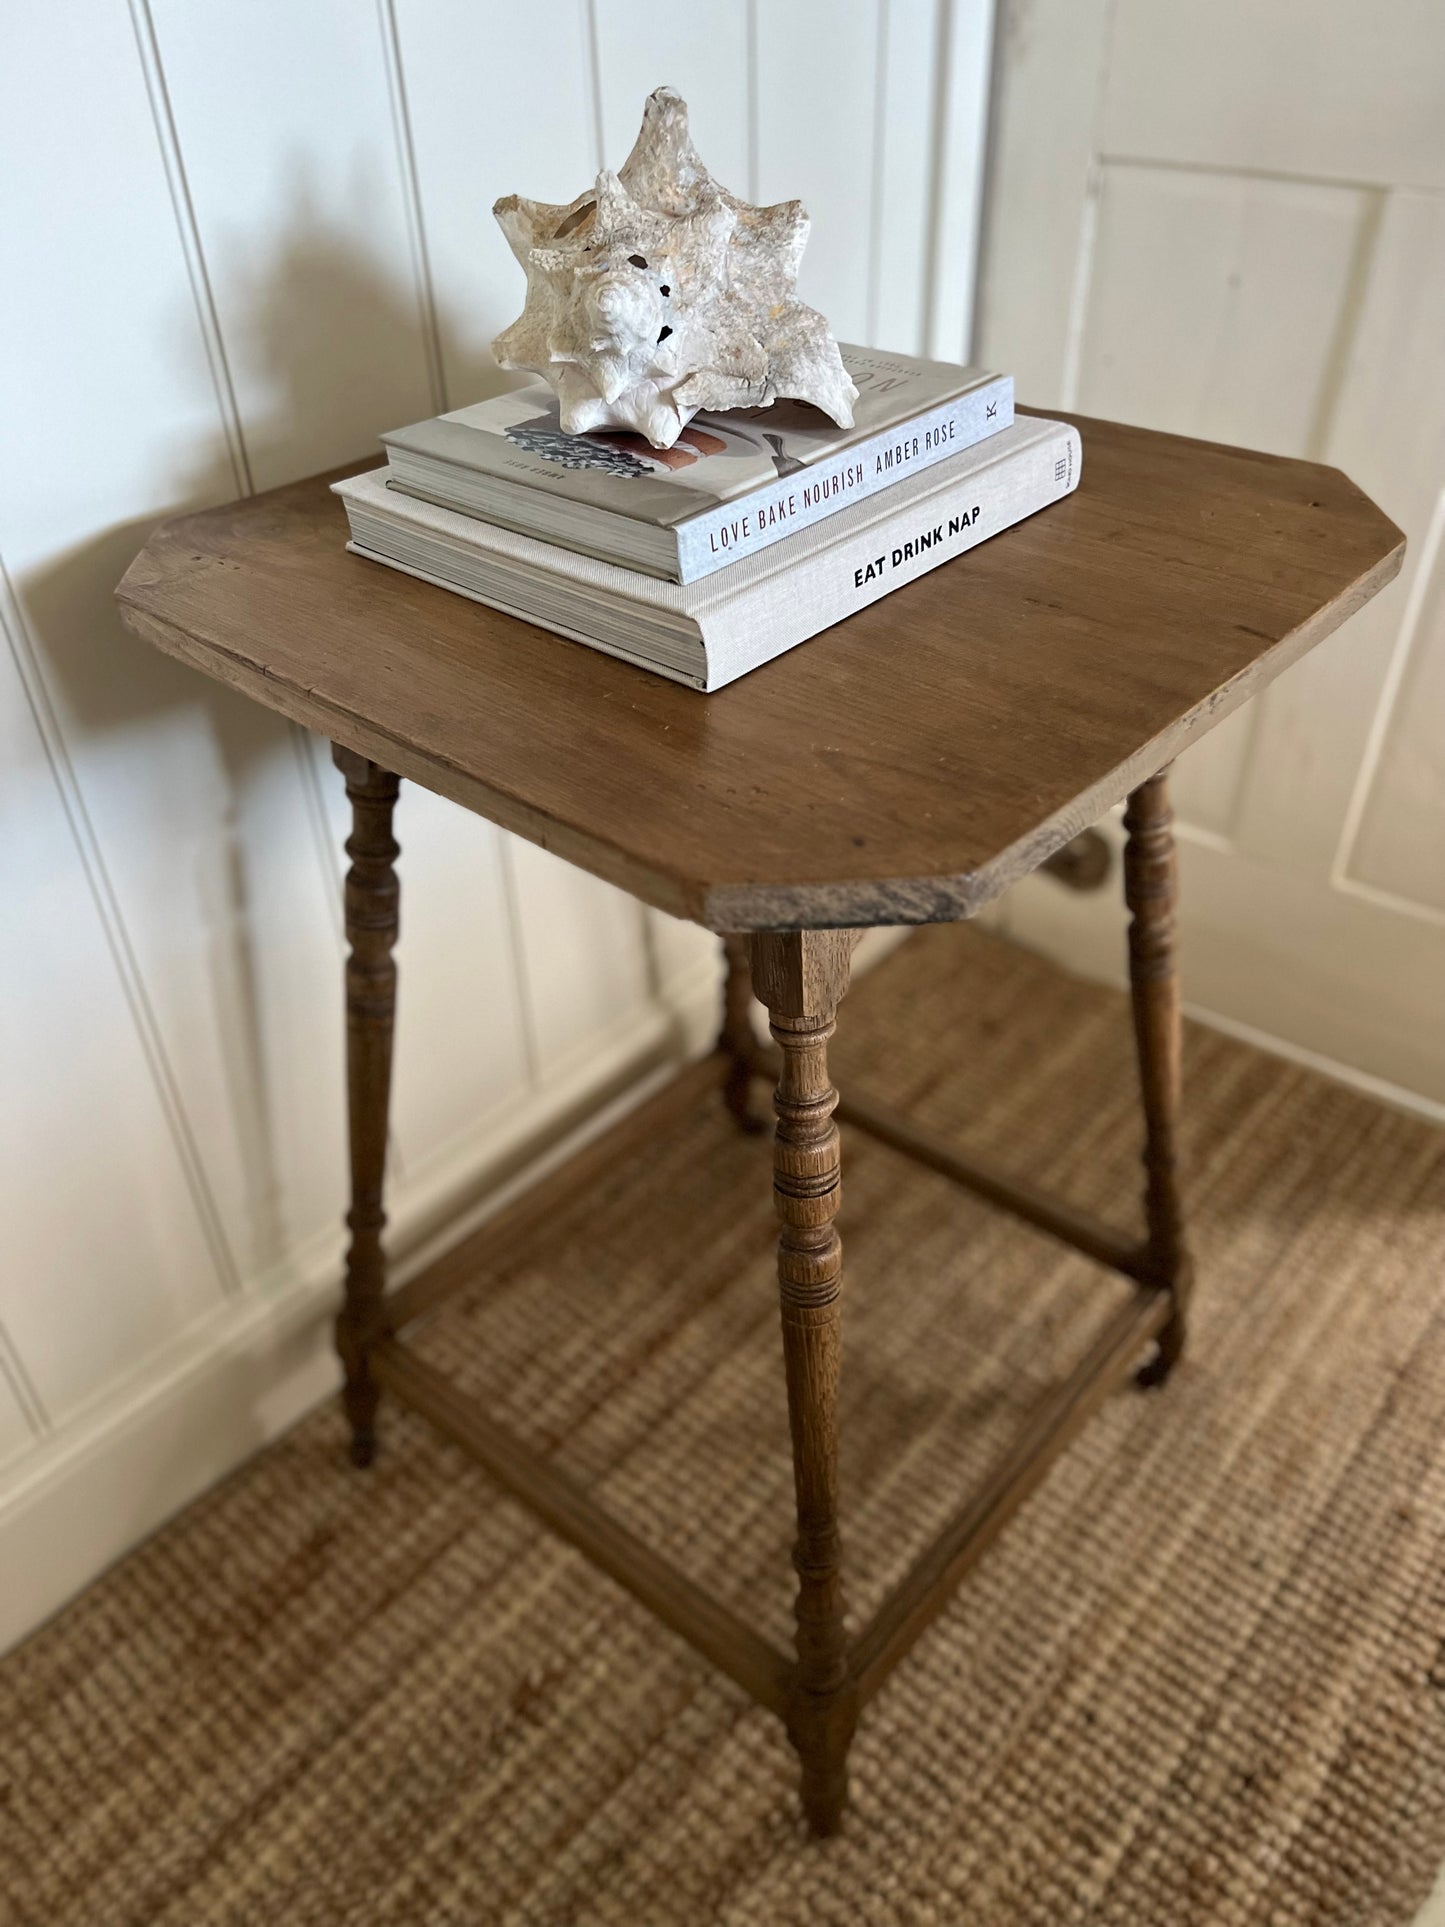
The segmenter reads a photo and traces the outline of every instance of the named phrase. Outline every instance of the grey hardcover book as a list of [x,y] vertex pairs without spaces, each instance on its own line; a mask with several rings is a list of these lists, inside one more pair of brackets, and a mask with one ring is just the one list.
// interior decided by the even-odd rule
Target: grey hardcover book
[[[409,497],[385,486],[383,469],[333,484],[347,508],[353,551],[705,691],[722,686],[1069,493],[1079,481],[1082,444],[1072,425],[1025,417],[996,437],[907,478],[888,490],[696,584],[676,585]],[[959,647],[968,647],[966,604],[960,604]],[[880,660],[879,674],[897,673],[897,663]]]
[[984,440],[1013,423],[1013,379],[971,368],[845,345],[840,352],[859,391],[853,428],[840,429],[816,409],[795,402],[694,418],[671,450],[658,450],[626,430],[569,436],[561,430],[555,394],[540,382],[383,436],[393,489],[564,547],[684,584],[701,578]]

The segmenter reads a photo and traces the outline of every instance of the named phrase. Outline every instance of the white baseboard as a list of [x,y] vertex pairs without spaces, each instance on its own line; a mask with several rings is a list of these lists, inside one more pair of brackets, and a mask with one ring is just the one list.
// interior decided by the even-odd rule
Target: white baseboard
[[[1121,989],[1127,988],[1125,914],[1122,907],[1092,899],[1073,898],[1049,881],[1036,876],[1023,880],[1001,902],[996,927],[1008,938],[1077,976]],[[1330,1051],[1228,1013],[1211,998],[1186,998],[1183,1006],[1186,1016],[1265,1052],[1305,1067],[1391,1107],[1434,1124],[1445,1124],[1445,1101],[1340,1058]],[[1183,948],[1183,975],[1186,988],[1198,979],[1197,956],[1186,938]],[[1213,995],[1221,1000],[1236,986],[1216,973]]]
[[[343,1240],[339,1222],[188,1329],[138,1371],[75,1414],[63,1427],[0,1471],[0,1653],[10,1648],[187,1504],[335,1392],[340,1379],[329,1332],[341,1278]],[[391,1187],[389,1243],[397,1282],[507,1202],[546,1168],[639,1099],[673,1066],[707,1048],[717,1028],[718,956],[715,948],[699,950],[660,985],[654,1006],[593,1037],[526,1100],[487,1117]],[[907,932],[870,931],[854,962],[860,973],[881,959]]]
[[1445,1104],[1427,1095],[1407,1089],[1387,1079],[1338,1060],[1322,1052],[1281,1037],[1186,999],[1182,1005],[1186,1016],[1267,1053],[1298,1064],[1353,1089],[1389,1107],[1437,1125],[1445,1125]]
[[[1428,919],[1393,914],[1351,893],[1324,887],[1310,876],[1273,868],[1186,822],[1177,831],[1180,872],[1179,939],[1187,1014],[1251,1045],[1306,1066],[1394,1108],[1436,1123],[1445,1121],[1445,1034],[1432,1018],[1439,1008],[1440,932]],[[1036,873],[1016,884],[1000,902],[1001,926],[1007,935],[1082,977],[1117,984],[1124,982],[1126,917],[1117,889],[1080,895]],[[1117,810],[1097,825],[1119,858],[1123,837]]]
[[[182,1333],[173,1343],[0,1472],[0,1653],[11,1647],[182,1508],[334,1392],[340,1380],[329,1331],[339,1291],[344,1243],[339,1223]],[[682,1037],[709,1038],[716,1001],[715,971],[694,971],[672,981],[658,1006],[629,1016],[550,1074],[543,1088],[480,1122],[393,1188],[389,1239],[397,1281],[513,1195],[538,1172],[639,1097],[682,1055]]]

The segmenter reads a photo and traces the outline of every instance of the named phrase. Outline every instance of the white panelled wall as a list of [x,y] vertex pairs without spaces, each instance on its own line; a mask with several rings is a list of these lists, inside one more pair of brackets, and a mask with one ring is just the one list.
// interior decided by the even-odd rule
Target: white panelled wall
[[[155,520],[365,454],[379,431],[498,387],[485,345],[520,305],[521,281],[489,214],[499,192],[565,199],[629,148],[647,91],[668,82],[688,94],[700,149],[728,184],[757,198],[803,195],[816,222],[802,287],[845,337],[958,358],[968,349],[992,12],[985,0],[554,1],[547,7],[445,0],[260,0],[227,9],[176,0],[74,0],[14,12],[0,69],[0,449],[0,1214],[0,1646],[21,1634],[168,1513],[301,1411],[334,1382],[325,1329],[338,1275],[344,1190],[339,898],[344,801],[324,745],[127,638],[112,612],[111,590]],[[392,1204],[403,1247],[491,1188],[508,1162],[707,1020],[715,946],[410,785],[397,824],[405,852]]]

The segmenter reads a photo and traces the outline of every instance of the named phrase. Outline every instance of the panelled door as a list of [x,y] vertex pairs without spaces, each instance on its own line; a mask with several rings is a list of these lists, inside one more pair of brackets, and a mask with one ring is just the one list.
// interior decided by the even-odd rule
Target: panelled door
[[[1225,1018],[1445,1106],[1445,4],[1426,0],[1004,0],[978,358],[1017,372],[1020,399],[1309,458],[1345,469],[1408,533],[1403,576],[1309,658],[1180,759],[1173,784],[1181,841],[1183,955],[1190,1001]],[[1118,969],[1118,906],[1032,883],[1017,891],[1004,912],[1012,933],[1092,972]]]

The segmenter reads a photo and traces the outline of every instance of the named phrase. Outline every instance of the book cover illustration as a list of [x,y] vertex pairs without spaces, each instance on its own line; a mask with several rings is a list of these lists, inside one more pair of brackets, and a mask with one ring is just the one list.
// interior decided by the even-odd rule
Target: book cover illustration
[[850,346],[843,349],[845,364],[859,392],[853,428],[838,428],[821,412],[803,403],[781,400],[770,407],[696,416],[670,449],[658,449],[628,430],[604,430],[573,436],[561,430],[557,398],[549,387],[539,381],[382,438],[393,457],[411,455],[479,471],[665,527],[739,498],[873,440],[896,425],[902,438],[910,421],[990,380],[983,372]]

